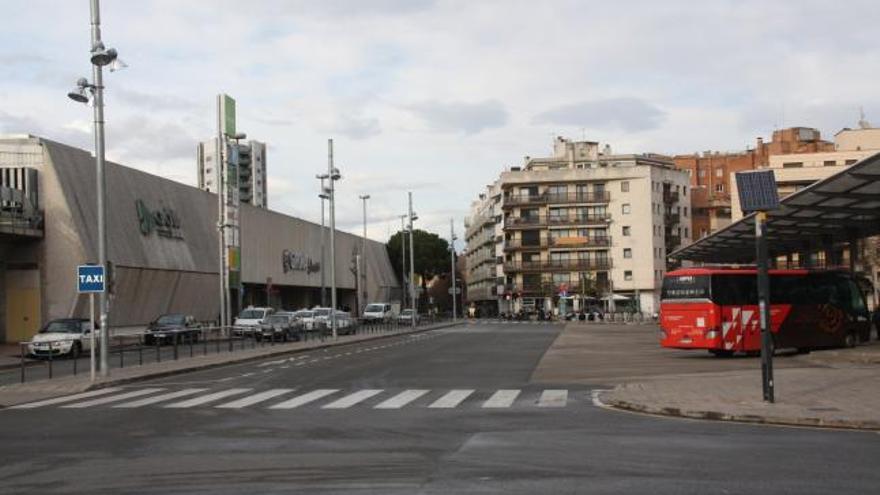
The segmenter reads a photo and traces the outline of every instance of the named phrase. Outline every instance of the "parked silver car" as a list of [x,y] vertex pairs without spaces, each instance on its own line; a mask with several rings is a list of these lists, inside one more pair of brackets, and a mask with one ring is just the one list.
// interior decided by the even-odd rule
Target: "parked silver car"
[[294,312],[278,312],[265,317],[260,325],[260,331],[256,337],[259,340],[265,339],[273,341],[278,341],[287,342],[299,339],[299,329]]

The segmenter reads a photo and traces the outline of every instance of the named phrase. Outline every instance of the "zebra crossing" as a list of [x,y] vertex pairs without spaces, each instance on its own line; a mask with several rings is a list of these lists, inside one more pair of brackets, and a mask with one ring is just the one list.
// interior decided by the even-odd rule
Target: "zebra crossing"
[[354,390],[338,389],[316,389],[276,388],[265,390],[246,388],[211,389],[207,388],[187,388],[176,390],[158,387],[140,388],[113,387],[12,406],[7,409],[32,409],[56,407],[60,409],[93,409],[102,407],[127,410],[152,407],[170,410],[208,408],[221,410],[260,409],[270,410],[317,409],[329,411],[356,408],[366,408],[378,410],[398,410],[412,408],[439,410],[463,409],[488,410],[522,409],[543,410],[591,403],[591,390],[541,389],[536,388],[484,390],[474,388],[445,390],[417,388],[411,389],[382,389],[374,388]]

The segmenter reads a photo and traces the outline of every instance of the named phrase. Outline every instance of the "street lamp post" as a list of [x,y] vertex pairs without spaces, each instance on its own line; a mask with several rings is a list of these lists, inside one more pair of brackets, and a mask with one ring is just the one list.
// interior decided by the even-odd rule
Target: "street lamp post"
[[[93,82],[89,83],[87,79],[80,78],[75,89],[67,94],[72,100],[85,104],[90,100],[87,91],[91,93],[94,109],[94,121],[96,168],[97,224],[98,236],[98,264],[107,272],[106,192],[105,167],[105,145],[103,103],[103,67],[108,65],[111,72],[127,66],[118,58],[117,52],[114,48],[106,49],[101,38],[99,0],[91,0],[90,5],[91,41],[91,60],[93,72]],[[99,294],[100,346],[100,373],[102,377],[109,376],[108,349],[109,345],[109,308],[106,290]]]
[[406,307],[408,288],[406,272],[406,237],[407,233],[405,221],[408,215],[404,214],[400,215],[401,225],[400,235],[401,239],[402,269],[401,273],[402,281],[402,307]]
[[325,174],[320,174],[315,177],[320,180],[320,190],[319,197],[321,201],[321,279],[321,291],[320,295],[321,303],[321,307],[327,307],[326,296],[326,277],[325,273],[326,263],[325,232],[325,213],[324,204],[325,200],[329,199],[328,191],[325,186],[325,181],[329,176]]
[[415,290],[414,267],[414,231],[413,222],[419,217],[413,212],[412,203],[412,193],[408,192],[409,206],[409,224],[410,244],[409,248],[410,252],[410,293],[412,314],[411,323],[412,328],[416,327],[417,308]]
[[337,303],[336,280],[335,239],[335,182],[341,178],[339,170],[334,167],[333,152],[333,142],[332,138],[328,140],[328,168],[329,190],[330,241],[330,265],[331,269],[330,273],[331,283],[331,306],[330,319],[333,339],[337,339],[337,322],[336,315]]
[[359,197],[363,202],[363,233],[361,253],[360,282],[362,289],[363,298],[359,310],[362,311],[364,306],[368,304],[367,275],[367,259],[366,252],[367,230],[367,200],[370,199],[370,195],[360,195]]
[[457,238],[454,231],[454,220],[450,218],[450,246],[451,268],[451,280],[452,302],[452,319],[454,323],[458,317],[456,315],[457,311],[456,296],[457,298],[456,274],[455,253],[454,243]]

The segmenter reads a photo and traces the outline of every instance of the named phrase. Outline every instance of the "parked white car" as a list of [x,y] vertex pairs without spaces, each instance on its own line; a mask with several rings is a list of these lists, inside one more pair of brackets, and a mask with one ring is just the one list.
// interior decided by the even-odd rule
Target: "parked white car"
[[326,328],[329,321],[329,317],[331,313],[331,308],[321,307],[316,307],[312,309],[315,328],[317,329],[322,328]]
[[310,310],[299,310],[294,313],[294,317],[298,324],[306,331],[312,331],[316,329],[315,324],[314,312]]
[[391,322],[396,316],[392,305],[388,303],[370,303],[364,308],[363,318],[365,322]]
[[234,326],[233,333],[236,335],[251,335],[258,331],[265,318],[274,313],[274,309],[270,307],[248,307],[242,311],[240,315],[234,320]]
[[78,357],[82,352],[90,350],[92,326],[88,319],[68,318],[51,320],[33,337],[28,345],[28,354],[37,357],[59,356],[66,355],[74,358]]

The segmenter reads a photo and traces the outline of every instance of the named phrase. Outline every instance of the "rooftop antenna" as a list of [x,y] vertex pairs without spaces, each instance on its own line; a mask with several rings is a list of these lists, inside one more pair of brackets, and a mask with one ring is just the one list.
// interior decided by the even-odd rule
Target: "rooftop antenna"
[[866,119],[863,107],[860,106],[860,118],[858,122],[859,128],[864,129],[871,129],[872,127],[871,125]]

